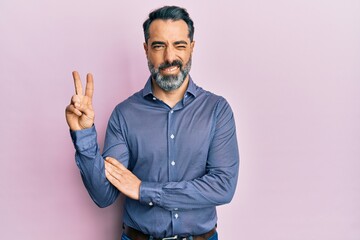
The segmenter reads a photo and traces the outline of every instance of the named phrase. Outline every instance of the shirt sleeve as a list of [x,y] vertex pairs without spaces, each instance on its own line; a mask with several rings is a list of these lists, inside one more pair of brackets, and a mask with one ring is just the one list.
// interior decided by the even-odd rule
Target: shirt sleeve
[[89,194],[94,202],[100,207],[106,207],[112,204],[116,199],[120,192],[106,179],[105,173],[104,158],[109,156],[118,160],[123,159],[122,163],[127,166],[128,160],[128,151],[119,126],[119,120],[116,112],[114,109],[109,121],[106,133],[104,151],[102,155],[100,153],[95,126],[91,127],[92,128],[76,131],[70,131],[76,152],[75,155],[75,161],[80,171],[83,182]]
[[180,209],[184,210],[189,209],[211,207],[228,203],[230,202],[234,194],[237,182],[239,169],[239,155],[236,134],[235,122],[232,110],[226,100],[222,99],[217,105],[215,117],[215,128],[213,138],[210,145],[205,175],[199,178],[187,181],[160,183],[152,182],[142,182],[140,188],[140,202],[147,205],[155,205],[169,210]]

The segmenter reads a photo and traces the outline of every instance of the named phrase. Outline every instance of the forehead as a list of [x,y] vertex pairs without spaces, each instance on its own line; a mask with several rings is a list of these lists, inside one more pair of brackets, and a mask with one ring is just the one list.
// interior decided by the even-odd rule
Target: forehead
[[175,20],[177,21],[169,20],[162,20],[158,19],[153,21],[150,25],[149,30],[149,40],[150,42],[155,41],[171,41],[169,42],[183,40],[188,42],[190,40],[188,36],[188,27],[185,21],[181,20]]

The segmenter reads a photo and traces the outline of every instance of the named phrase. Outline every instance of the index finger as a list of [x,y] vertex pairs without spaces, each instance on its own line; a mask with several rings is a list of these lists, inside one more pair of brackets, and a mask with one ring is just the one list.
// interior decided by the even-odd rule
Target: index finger
[[91,73],[88,73],[87,76],[87,80],[85,94],[87,96],[91,99],[93,95],[94,88],[93,77]]
[[105,160],[109,163],[110,163],[115,166],[116,166],[120,169],[124,170],[127,169],[126,167],[117,160],[111,157],[106,157]]
[[79,74],[77,71],[73,71],[72,73],[74,81],[75,89],[76,96],[77,95],[82,95],[82,85]]

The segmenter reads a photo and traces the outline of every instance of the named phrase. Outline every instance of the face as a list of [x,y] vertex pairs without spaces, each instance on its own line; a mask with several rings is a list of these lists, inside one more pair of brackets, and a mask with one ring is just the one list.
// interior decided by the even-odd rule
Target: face
[[149,35],[150,37],[146,43],[144,43],[144,48],[147,56],[149,69],[153,78],[159,87],[165,91],[170,91],[179,88],[187,77],[191,67],[191,56],[195,42],[190,42],[188,35],[188,27],[184,20],[180,20],[175,21],[169,20],[156,20],[151,23],[149,30]]

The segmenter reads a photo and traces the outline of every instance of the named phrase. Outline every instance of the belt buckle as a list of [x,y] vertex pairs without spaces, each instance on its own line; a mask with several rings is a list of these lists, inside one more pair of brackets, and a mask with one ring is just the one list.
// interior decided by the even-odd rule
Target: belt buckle
[[178,236],[177,235],[170,237],[162,238],[162,240],[169,240],[176,239],[174,240],[178,239]]

